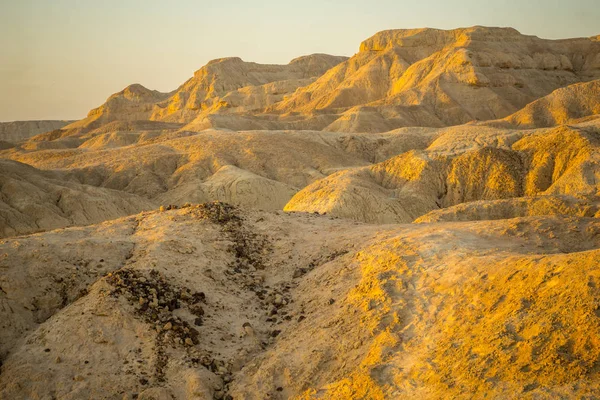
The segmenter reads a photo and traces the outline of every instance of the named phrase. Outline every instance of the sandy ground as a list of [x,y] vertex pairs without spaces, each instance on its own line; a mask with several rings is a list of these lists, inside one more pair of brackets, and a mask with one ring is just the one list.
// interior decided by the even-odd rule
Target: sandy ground
[[438,398],[443,397],[542,398],[590,395],[598,391],[598,361],[600,354],[597,283],[600,278],[600,223],[594,218],[564,217],[532,217],[507,220],[406,225],[367,225],[325,216],[242,210],[217,203],[167,211],[155,211],[86,228],[72,228],[4,240],[0,245],[3,362],[0,384],[2,398],[195,398],[274,399],[297,398]]

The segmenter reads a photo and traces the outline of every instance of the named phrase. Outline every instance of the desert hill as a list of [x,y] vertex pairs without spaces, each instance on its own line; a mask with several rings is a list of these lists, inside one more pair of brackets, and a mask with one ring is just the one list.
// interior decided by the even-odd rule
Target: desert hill
[[600,390],[600,290],[600,43],[597,37],[548,41],[508,28],[471,27],[446,31],[429,29],[383,31],[364,41],[352,58],[317,54],[296,58],[286,65],[262,65],[233,57],[211,61],[177,89],[165,94],[134,84],[113,95],[82,120],[38,131],[26,123],[17,141],[0,137],[0,399],[200,399],[204,400],[285,399],[595,398]]
[[155,211],[84,228],[72,228],[0,242],[2,277],[0,290],[3,364],[0,379],[0,395],[4,398],[140,398],[354,399],[476,397],[485,394],[491,398],[588,397],[600,390],[597,360],[600,355],[598,305],[600,226],[597,218],[567,217],[534,217],[495,221],[408,225],[365,225],[322,216],[240,210],[216,203],[162,212]]
[[558,89],[547,96],[541,98],[530,103],[522,109],[500,121],[490,121],[488,124],[506,127],[526,128],[543,127],[549,127],[564,124],[571,124],[587,117],[597,118],[600,113],[600,80],[593,81],[579,84],[570,85],[566,87]]
[[151,201],[128,193],[81,184],[65,179],[64,174],[51,171],[40,171],[28,165],[8,160],[0,159],[0,237],[13,236],[27,233],[50,230],[73,225],[88,225],[128,215],[156,207]]
[[41,120],[39,121],[24,121],[0,122],[0,141],[16,143],[29,138],[38,134],[61,128],[75,121],[45,120]]
[[[503,211],[481,211],[479,217],[469,213],[476,220],[488,215],[506,218],[529,215],[566,214],[578,213],[569,208],[550,206],[545,212],[534,197],[541,195],[570,196],[566,204],[589,204],[593,208],[598,200],[598,119],[594,119],[597,81],[572,85],[534,102],[518,113],[503,120],[461,125],[445,128],[403,128],[379,134],[363,133],[356,134],[310,131],[237,131],[219,130],[189,131],[180,124],[154,121],[114,121],[93,129],[62,135],[69,130],[52,131],[1,151],[0,155],[42,170],[61,171],[61,176],[80,184],[126,192],[147,200],[147,204],[181,205],[216,200],[257,209],[317,212],[374,223],[408,223],[430,212],[475,201],[492,201],[484,207],[500,207]],[[548,115],[571,115],[574,119],[557,119],[550,128],[533,128],[508,122],[523,119],[523,115],[545,115],[539,110],[547,110]],[[501,206],[493,201],[517,199],[513,205]],[[132,209],[141,210],[146,208],[135,203]],[[548,203],[563,202],[562,198],[554,198]],[[539,206],[526,205],[523,200]],[[30,228],[18,233],[32,232]]]
[[330,71],[312,84],[302,89],[276,107],[283,111],[311,112],[317,110],[324,112],[343,112],[341,118],[326,129],[358,132],[369,126],[371,130],[388,130],[402,126],[441,126],[456,125],[473,120],[486,120],[504,117],[520,109],[530,102],[563,86],[600,77],[600,47],[597,41],[587,38],[553,41],[522,35],[514,29],[475,27],[448,31],[429,29],[383,31],[361,43],[359,53]]
[[[266,131],[240,132],[208,131],[202,133],[178,134],[155,136],[146,133],[126,132],[98,134],[89,139],[69,137],[49,142],[77,146],[46,149],[21,147],[6,150],[4,156],[37,168],[30,168],[32,174],[38,170],[61,171],[59,176],[90,188],[96,187],[107,193],[131,193],[132,210],[142,210],[148,204],[171,204],[182,205],[188,202],[200,202],[220,200],[235,204],[267,210],[281,210],[294,194],[305,186],[338,170],[358,166],[366,166],[377,160],[381,161],[401,152],[416,148],[424,148],[431,139],[427,134],[406,132],[371,135],[355,135],[315,132],[288,132]],[[141,208],[136,198],[148,199]],[[53,207],[55,201],[47,198],[48,203]],[[35,145],[48,142],[31,141]],[[24,197],[30,196],[23,187]],[[42,200],[31,200],[37,204]],[[29,229],[17,233],[28,233]]]
[[170,93],[163,93],[148,89],[138,84],[131,85],[120,92],[111,95],[104,104],[90,111],[86,118],[65,127],[60,136],[72,135],[98,128],[107,123],[115,121],[159,121],[180,124],[191,122],[201,114],[206,115],[223,108],[232,109],[239,113],[261,110],[282,99],[285,94],[289,94],[301,86],[305,86],[333,66],[347,58],[322,54],[314,54],[296,58],[286,65],[267,65],[244,61],[237,57],[233,57],[213,60],[196,72],[192,78]]
[[[476,126],[469,127],[471,134],[460,139],[458,148],[456,129],[467,131],[466,127],[448,129],[435,139],[426,150],[407,152],[380,163],[366,167],[350,169],[333,174],[306,187],[291,199],[284,210],[326,213],[337,216],[375,223],[407,223],[431,211],[479,200],[497,200],[550,195],[564,195],[597,201],[600,190],[598,178],[600,174],[600,125],[597,120],[586,124],[517,132],[490,130],[485,131]],[[509,208],[503,218],[522,216],[517,208]],[[552,208],[547,212],[552,213],[561,208]],[[491,203],[486,206],[492,207],[501,203]],[[541,207],[537,207],[538,212],[545,213]],[[492,132],[494,141],[489,141]]]
[[184,124],[187,131],[199,131],[211,128],[239,130],[319,130],[343,132],[382,132],[409,126],[440,127],[463,124],[471,121],[501,119],[513,114],[532,102],[562,87],[600,78],[600,42],[592,38],[548,40],[522,34],[511,28],[476,27],[451,30],[426,29],[382,31],[362,43],[357,54],[349,58],[322,54],[315,54],[294,59],[288,65],[266,65],[243,61],[236,57],[213,60],[196,72],[192,78],[170,93],[159,93],[135,84],[110,97],[106,103],[91,111],[86,119],[65,127],[62,136],[98,128],[103,124],[117,120],[127,121],[138,120]]

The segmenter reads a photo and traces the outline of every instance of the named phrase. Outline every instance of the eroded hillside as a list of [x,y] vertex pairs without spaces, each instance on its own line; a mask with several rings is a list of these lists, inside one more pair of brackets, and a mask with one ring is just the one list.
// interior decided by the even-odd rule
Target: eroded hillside
[[600,226],[596,217],[532,217],[498,221],[408,225],[364,225],[330,217],[241,210],[217,203],[161,212],[155,211],[86,228],[73,228],[16,239],[5,239],[0,244],[2,339],[3,360],[0,391],[4,398],[191,398],[302,399],[465,398],[482,396],[520,398],[593,396],[599,390],[598,359],[600,355],[598,301]]
[[0,399],[288,399],[595,398],[600,390],[600,45],[597,37],[547,41],[506,28],[472,27],[447,31],[430,29],[383,31],[362,42],[359,52],[350,58],[317,54],[296,58],[286,65],[262,65],[233,57],[211,61],[177,89],[165,94],[134,84],[113,95],[79,122],[28,132],[0,141]]

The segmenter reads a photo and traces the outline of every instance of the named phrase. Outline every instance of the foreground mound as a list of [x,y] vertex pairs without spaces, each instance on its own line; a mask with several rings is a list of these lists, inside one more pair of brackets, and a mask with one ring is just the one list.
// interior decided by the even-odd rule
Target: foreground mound
[[152,212],[85,228],[73,228],[0,242],[0,266],[4,271],[0,294],[2,368],[0,376],[1,398],[167,398],[328,399],[461,398],[484,397],[527,398],[592,396],[599,388],[600,326],[597,305],[600,301],[600,222],[592,218],[538,217],[499,221],[373,227],[320,216],[240,211],[224,204],[214,203],[163,212]]

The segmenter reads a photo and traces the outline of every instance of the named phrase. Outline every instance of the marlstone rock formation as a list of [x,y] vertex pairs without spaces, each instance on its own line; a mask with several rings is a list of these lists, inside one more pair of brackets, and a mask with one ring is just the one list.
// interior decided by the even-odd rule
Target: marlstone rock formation
[[598,37],[550,41],[521,34],[514,29],[477,27],[448,30],[427,29],[383,31],[364,41],[351,58],[317,54],[300,57],[285,65],[264,65],[231,58],[211,61],[180,87],[166,94],[132,84],[76,122],[26,122],[0,125],[0,399],[287,399],[596,398],[600,390],[600,47]]

